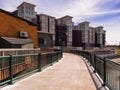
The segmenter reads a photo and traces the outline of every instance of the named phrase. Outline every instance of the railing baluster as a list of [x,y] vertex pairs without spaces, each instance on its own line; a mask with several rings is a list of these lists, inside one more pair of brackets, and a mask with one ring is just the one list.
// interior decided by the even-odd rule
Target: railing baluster
[[12,55],[10,55],[9,62],[9,71],[10,79],[10,83],[8,84],[13,84],[13,68],[12,65],[13,67],[13,62],[12,57],[13,59]]
[[96,55],[94,53],[94,71],[92,72],[96,73]]
[[103,80],[103,86],[107,85],[106,84],[106,59],[105,56],[103,60],[104,60],[103,73],[103,77],[104,75]]
[[38,72],[42,71],[41,70],[41,53],[39,53],[38,56]]

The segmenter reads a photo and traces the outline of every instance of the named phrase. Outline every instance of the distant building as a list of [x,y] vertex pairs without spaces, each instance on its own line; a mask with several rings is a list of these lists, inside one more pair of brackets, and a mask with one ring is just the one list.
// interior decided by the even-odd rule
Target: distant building
[[[44,45],[41,46],[44,46],[45,45],[46,48],[46,46],[49,47],[53,47],[55,44],[55,17],[43,14],[39,14],[41,15],[37,15],[37,19],[38,29],[38,34],[41,34],[37,36],[39,36],[39,40],[41,40],[38,42],[42,42],[40,41],[45,42],[47,43],[44,43]],[[42,37],[40,36],[43,32],[44,36],[43,34]]]
[[56,26],[56,35],[55,39],[56,39],[55,41],[55,45],[58,46],[65,46],[66,48],[67,44],[67,27],[66,26],[62,26],[58,25],[60,26]]
[[73,37],[72,38],[73,42],[71,43],[73,43],[73,47],[80,47],[84,46],[82,42],[82,31],[80,30],[73,30],[72,33],[73,33]]
[[[80,23],[76,26],[73,27],[73,46],[78,47],[83,47],[84,48],[89,47],[89,33],[90,35],[89,26],[89,22],[85,21],[85,22]],[[77,39],[77,40],[76,41],[76,39]]]
[[85,21],[85,22],[80,23],[76,26],[73,26],[73,46],[76,47],[83,47],[85,49],[92,47],[104,47],[105,45],[105,31],[104,31],[102,26],[94,28],[89,26],[89,22]]
[[[93,47],[99,47],[101,48],[105,46],[106,33],[102,26],[96,27],[91,27],[89,26],[90,22],[84,21],[86,22],[79,23],[78,25],[74,26],[72,20],[73,17],[67,15],[61,18],[57,19],[55,17],[44,14],[36,14],[35,10],[35,6],[36,5],[25,2],[24,2],[18,6],[16,11],[14,11],[12,15],[12,13],[9,13],[3,10],[1,10],[4,15],[2,13],[0,19],[6,24],[1,24],[1,30],[5,30],[0,32],[0,36],[3,37],[24,38],[22,39],[32,39],[33,43],[34,43],[34,47],[47,48],[57,46],[64,46],[68,48],[75,47],[82,47],[85,49]],[[8,33],[7,31],[12,31]],[[5,15],[8,14],[8,17]],[[2,32],[6,31],[5,32],[5,33]],[[20,36],[21,34],[22,36],[22,37]],[[36,29],[37,27],[37,31]],[[10,23],[7,23],[8,22]]]
[[[56,44],[57,46],[67,46],[67,47],[72,47],[72,26],[73,26],[73,22],[72,22],[72,19],[73,17],[67,15],[61,18],[60,18],[56,20],[56,26],[57,28],[56,28],[56,32],[57,34],[56,34]],[[63,32],[62,34],[58,34],[58,33]],[[64,40],[62,39],[62,37],[64,37]],[[59,38],[58,40],[57,38]],[[62,43],[63,45],[61,45]],[[62,31],[59,31],[62,30]],[[61,37],[61,36],[63,36]],[[61,37],[61,38],[60,37]],[[65,38],[66,38],[66,39]]]
[[16,11],[12,12],[17,15],[18,15],[18,16],[30,21],[35,22],[36,22],[36,18],[35,5],[30,3],[24,2],[18,6]]
[[89,27],[89,33],[90,31],[89,36],[89,46],[91,47],[95,47],[96,46],[95,43],[96,45],[95,40],[95,28],[91,27]]
[[105,43],[106,39],[105,41],[106,36],[105,31],[104,31],[102,26],[98,26],[100,27],[96,27],[95,30],[95,47],[104,47],[105,45]]

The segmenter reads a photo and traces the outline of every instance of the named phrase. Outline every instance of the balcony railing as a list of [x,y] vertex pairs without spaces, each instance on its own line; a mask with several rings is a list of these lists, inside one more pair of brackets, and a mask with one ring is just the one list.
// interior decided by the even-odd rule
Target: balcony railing
[[104,57],[104,58],[101,57],[96,55],[89,52],[82,51],[76,50],[71,50],[70,52],[81,56],[87,59],[88,61],[88,63],[89,61],[91,65],[94,69],[94,73],[97,73],[99,75],[103,82],[103,86],[109,86],[107,87],[111,90],[120,90],[120,64],[114,62]]

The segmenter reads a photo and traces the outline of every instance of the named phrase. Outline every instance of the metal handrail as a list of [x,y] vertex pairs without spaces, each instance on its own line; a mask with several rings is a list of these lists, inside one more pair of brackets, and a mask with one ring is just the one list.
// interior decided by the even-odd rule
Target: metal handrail
[[[104,57],[102,59],[100,56],[96,55],[93,53],[92,53],[85,51],[74,50],[70,50],[72,54],[73,53],[79,55],[87,59],[88,61],[89,62],[90,62],[94,69],[94,73],[98,73],[98,74],[101,78],[103,80],[103,84],[101,85],[106,86],[107,86],[112,90],[120,90],[120,64],[112,61],[111,60]],[[98,60],[97,62],[98,58],[100,63],[101,61],[102,65],[103,66],[99,65],[97,67],[96,62],[98,65]]]
[[[38,72],[42,70],[40,69],[44,66],[42,66],[43,63],[46,65],[53,65],[53,62],[57,61],[56,62],[61,58],[62,58],[62,51],[54,51],[56,52],[42,53],[26,54],[13,55],[5,56],[0,56],[0,60],[1,62],[0,64],[4,64],[5,65],[1,67],[0,70],[1,70],[0,72],[2,76],[0,76],[0,86],[4,84],[8,84],[6,83],[12,84],[14,80],[25,76],[26,75],[30,74],[34,72]],[[46,63],[46,62],[44,63],[44,61],[48,61],[50,61]],[[48,57],[44,59],[43,57]],[[29,57],[29,58],[27,57],[28,55]],[[45,60],[46,59],[48,60]],[[8,66],[5,66],[6,65]]]

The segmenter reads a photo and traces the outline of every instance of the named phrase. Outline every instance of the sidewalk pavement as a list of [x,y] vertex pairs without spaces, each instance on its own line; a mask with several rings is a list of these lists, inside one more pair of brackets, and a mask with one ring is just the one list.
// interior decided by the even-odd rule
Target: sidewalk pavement
[[53,65],[53,66],[47,68],[42,71],[32,75],[26,78],[19,81],[15,82],[15,84],[6,86],[7,87],[4,87],[0,90],[97,90],[92,78],[87,67],[85,63],[82,59],[82,58],[76,55],[67,53],[64,53],[63,58],[58,62],[54,64]]

